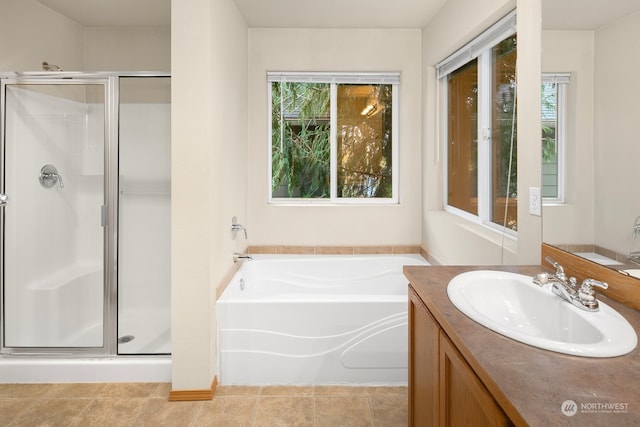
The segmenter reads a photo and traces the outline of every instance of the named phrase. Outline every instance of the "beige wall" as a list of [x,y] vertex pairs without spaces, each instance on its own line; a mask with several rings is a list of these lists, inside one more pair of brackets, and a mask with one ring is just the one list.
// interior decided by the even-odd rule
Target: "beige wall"
[[0,17],[0,48],[0,71],[42,71],[42,61],[58,65],[66,71],[169,71],[171,62],[170,51],[170,27],[85,27],[53,11],[34,0],[2,0]]
[[571,72],[571,80],[567,89],[567,102],[565,158],[565,203],[545,205],[543,209],[543,241],[552,244],[594,244],[594,193],[593,188],[594,166],[593,148],[594,90],[594,31],[544,31],[542,35],[542,72]]
[[[421,179],[420,160],[421,115],[420,30],[367,30],[249,29],[249,135],[248,228],[250,245],[365,245],[420,244]],[[401,71],[401,83],[399,102],[399,165],[400,203],[392,206],[297,206],[269,205],[268,151],[269,150],[266,71]]]
[[[424,201],[422,220],[422,243],[435,259],[444,264],[464,264],[537,263],[540,257],[541,227],[540,217],[528,215],[528,187],[540,187],[540,57],[540,4],[538,0],[531,1],[487,0],[472,2],[461,0],[449,0],[423,31],[423,77],[424,81],[423,154],[422,162],[424,181],[423,193]],[[518,192],[521,196],[518,201],[518,217],[519,229],[517,242],[499,235],[480,225],[459,218],[443,211],[443,159],[439,110],[440,94],[434,66],[516,7],[516,2],[518,7],[518,69]]]
[[34,0],[3,0],[0,9],[0,71],[42,71],[42,61],[56,64],[67,70],[83,70],[83,27],[75,22],[56,13]]
[[169,27],[91,27],[85,29],[84,34],[85,41],[84,48],[84,69],[88,71],[169,71],[171,66],[170,48],[171,44],[171,31]]
[[232,267],[232,255],[235,250],[242,250],[246,242],[231,239],[230,229],[232,216],[237,215],[241,222],[246,218],[247,62],[247,28],[233,1],[177,0],[172,2],[172,154],[172,364],[174,390],[197,390],[208,389],[215,374],[217,361],[216,346],[217,329],[215,307],[216,288],[225,278]]
[[594,112],[595,134],[595,175],[594,179],[595,199],[595,211],[594,224],[595,244],[622,253],[640,250],[640,239],[633,239],[632,235],[635,218],[640,214],[640,198],[638,194],[640,147],[640,118],[638,101],[640,94],[640,55],[638,55],[637,42],[640,38],[640,13],[636,13],[606,27],[597,30],[595,36],[595,105]]

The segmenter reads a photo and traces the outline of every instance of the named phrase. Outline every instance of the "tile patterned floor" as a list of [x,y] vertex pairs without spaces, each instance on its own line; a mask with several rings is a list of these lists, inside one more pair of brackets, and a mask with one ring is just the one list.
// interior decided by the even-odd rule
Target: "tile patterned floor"
[[280,386],[268,387],[218,386],[215,397],[210,401],[192,402],[167,402],[170,384],[160,383],[113,383],[109,384],[0,384],[0,427],[25,426],[106,426],[110,427],[123,426],[191,426],[195,427],[206,426],[288,426],[335,427],[362,426],[385,427],[407,426],[407,387],[335,387],[331,386],[289,387]]

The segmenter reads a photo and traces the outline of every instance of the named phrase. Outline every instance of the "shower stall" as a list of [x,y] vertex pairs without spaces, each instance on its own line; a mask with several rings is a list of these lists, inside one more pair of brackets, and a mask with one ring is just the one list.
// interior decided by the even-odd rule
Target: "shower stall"
[[40,73],[0,73],[0,139],[0,365],[8,360],[30,358],[109,358],[138,355],[169,355],[170,350],[170,75],[161,73],[107,73],[43,72]]

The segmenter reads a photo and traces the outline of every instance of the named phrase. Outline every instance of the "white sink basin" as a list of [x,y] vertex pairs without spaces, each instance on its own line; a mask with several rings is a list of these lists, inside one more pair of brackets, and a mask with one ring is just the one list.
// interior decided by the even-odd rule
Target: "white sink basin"
[[537,347],[561,353],[587,357],[611,357],[623,355],[630,352],[636,347],[637,337],[633,327],[616,311],[599,300],[599,312],[588,312],[580,309],[552,293],[550,284],[541,287],[533,283],[531,277],[507,272],[485,270],[462,273],[451,280],[447,289],[449,298],[458,309],[475,321],[492,330],[515,340]]

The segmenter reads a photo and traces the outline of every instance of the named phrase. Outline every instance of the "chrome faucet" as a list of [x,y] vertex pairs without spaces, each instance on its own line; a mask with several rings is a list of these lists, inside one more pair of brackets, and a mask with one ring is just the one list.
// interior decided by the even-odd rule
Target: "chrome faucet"
[[558,263],[550,257],[547,256],[545,259],[548,262],[556,269],[556,273],[553,277],[558,281],[562,282],[566,282],[567,278],[563,267]]
[[251,256],[247,254],[235,253],[233,255],[233,262],[236,263],[241,260],[251,260],[252,258]]
[[544,259],[557,269],[555,274],[550,274],[545,272],[537,274],[532,281],[540,286],[550,283],[552,292],[562,298],[579,308],[588,311],[599,311],[599,305],[592,286],[596,286],[604,289],[608,289],[608,283],[589,278],[585,279],[578,288],[576,277],[567,277],[562,266],[548,256]]

